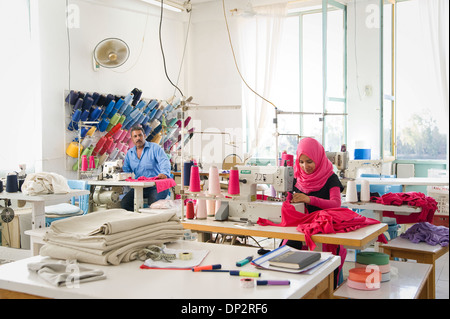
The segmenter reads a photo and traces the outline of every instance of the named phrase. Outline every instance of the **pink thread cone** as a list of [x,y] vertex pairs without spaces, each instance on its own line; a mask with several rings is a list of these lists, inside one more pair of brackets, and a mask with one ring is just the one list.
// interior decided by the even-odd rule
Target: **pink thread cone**
[[239,172],[236,168],[232,168],[230,171],[229,177],[228,192],[229,195],[236,195],[240,194],[239,177]]
[[211,166],[209,170],[208,187],[208,194],[216,195],[220,194],[220,184],[218,168],[215,166]]
[[86,155],[82,155],[82,160],[81,171],[87,171],[88,167],[88,162],[87,157]]
[[199,192],[201,191],[200,180],[199,170],[198,166],[195,165],[191,167],[190,183],[189,190],[191,192]]
[[91,169],[95,169],[95,161],[94,156],[90,155],[92,156],[89,156],[89,168]]

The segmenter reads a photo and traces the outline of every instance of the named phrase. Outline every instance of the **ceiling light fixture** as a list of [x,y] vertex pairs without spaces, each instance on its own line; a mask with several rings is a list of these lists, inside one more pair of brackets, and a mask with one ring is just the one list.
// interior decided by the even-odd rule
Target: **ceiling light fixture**
[[[178,12],[182,12],[184,9],[184,7],[180,4],[170,1],[165,0],[163,3],[163,8],[173,11]],[[157,0],[141,0],[144,2],[160,7],[161,5],[161,1]]]

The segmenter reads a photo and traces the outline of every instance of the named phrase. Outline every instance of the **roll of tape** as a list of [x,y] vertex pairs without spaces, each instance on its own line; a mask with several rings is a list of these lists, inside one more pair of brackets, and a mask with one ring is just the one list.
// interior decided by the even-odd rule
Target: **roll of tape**
[[241,278],[240,281],[240,286],[243,288],[253,288],[255,285],[254,279],[250,278]]
[[353,288],[353,289],[370,291],[375,290],[380,288],[380,285],[378,284],[369,285],[364,282],[359,282],[348,279],[347,280],[347,285],[349,288]]
[[349,270],[349,274],[348,279],[354,281],[354,282],[369,283],[379,283],[381,280],[381,274],[378,270],[374,269],[357,268],[353,268]]
[[184,260],[188,260],[192,259],[192,253],[190,252],[181,252],[183,253],[179,253],[179,259]]
[[[390,272],[390,264],[386,264],[388,265],[375,265],[382,274]],[[365,268],[369,266],[369,265],[359,263],[355,263],[355,267],[358,268]]]
[[369,264],[381,265],[385,265],[389,264],[389,255],[383,253],[377,252],[361,252],[357,254],[356,258],[356,262],[362,264],[371,265]]

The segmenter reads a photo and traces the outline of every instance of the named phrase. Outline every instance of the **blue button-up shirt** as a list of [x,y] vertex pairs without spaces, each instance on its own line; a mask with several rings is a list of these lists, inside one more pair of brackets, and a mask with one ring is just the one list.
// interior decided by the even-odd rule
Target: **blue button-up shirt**
[[170,177],[170,162],[167,156],[159,145],[155,143],[146,141],[140,160],[137,156],[137,151],[135,146],[127,151],[124,161],[123,170],[125,172],[131,172],[135,174],[135,179],[142,176],[149,177],[154,177],[161,173],[165,174],[168,177]]

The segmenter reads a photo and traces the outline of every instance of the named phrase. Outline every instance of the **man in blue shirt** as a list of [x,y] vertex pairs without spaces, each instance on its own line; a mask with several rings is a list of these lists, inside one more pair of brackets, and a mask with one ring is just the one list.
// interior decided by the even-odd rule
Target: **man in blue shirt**
[[[123,172],[130,172],[134,173],[136,179],[142,176],[149,177],[158,177],[158,179],[165,179],[170,177],[170,163],[167,156],[159,145],[145,140],[145,134],[143,128],[139,125],[131,127],[130,131],[131,137],[135,146],[127,151],[124,161],[123,168]],[[169,190],[166,190],[158,193],[155,186],[152,187],[144,188],[143,193],[144,199],[147,198],[149,206],[156,201],[167,197]],[[134,189],[131,189],[123,198],[121,202],[122,209],[123,208],[130,211],[134,211]]]

